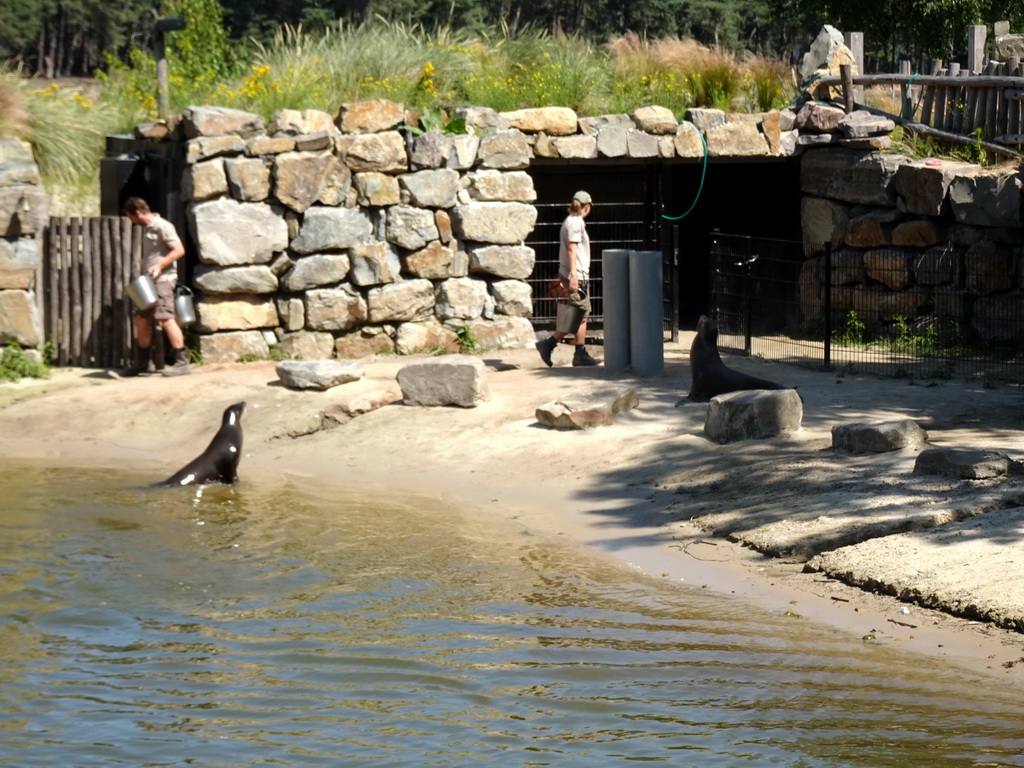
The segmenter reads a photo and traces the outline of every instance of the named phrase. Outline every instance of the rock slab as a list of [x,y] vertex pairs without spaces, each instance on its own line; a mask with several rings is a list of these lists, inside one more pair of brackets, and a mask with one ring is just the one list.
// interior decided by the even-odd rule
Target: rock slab
[[277,363],[276,372],[280,380],[286,387],[294,389],[303,389],[326,390],[339,385],[361,379],[365,374],[364,366],[356,363],[325,360],[303,361],[290,360]]
[[915,462],[914,473],[936,475],[958,479],[979,480],[1014,475],[1024,474],[1024,465],[1000,451],[991,450],[935,448],[922,451]]
[[397,379],[406,405],[433,406],[456,405],[462,407],[475,407],[489,398],[485,374],[486,366],[481,358],[465,355],[447,355],[411,363],[398,370]]
[[762,439],[790,433],[800,428],[803,414],[802,403],[796,390],[746,390],[728,393],[714,397],[710,400],[704,431],[710,439],[720,444],[751,439]]
[[562,429],[585,429],[597,426],[605,426],[613,424],[616,414],[638,407],[638,397],[635,389],[627,387],[610,387],[599,389],[581,391],[551,402],[543,404],[536,409],[535,414],[538,421],[548,427]]
[[837,425],[832,428],[832,448],[857,454],[870,453],[881,453],[908,448],[920,448],[927,440],[927,433],[915,421],[908,419],[897,420],[866,422]]

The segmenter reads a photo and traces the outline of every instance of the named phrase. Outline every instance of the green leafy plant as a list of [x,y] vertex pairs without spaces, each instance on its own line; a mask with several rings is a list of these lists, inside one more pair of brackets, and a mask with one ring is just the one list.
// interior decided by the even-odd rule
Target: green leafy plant
[[837,343],[846,346],[863,346],[866,342],[866,325],[858,316],[855,310],[849,310],[844,319],[842,327],[837,329],[833,333],[833,340]]
[[483,352],[483,348],[470,325],[467,324],[460,327],[456,332],[459,349],[462,354],[479,354]]
[[17,381],[23,378],[48,378],[50,374],[49,369],[45,364],[33,359],[26,354],[19,344],[13,342],[6,345],[0,353],[0,380]]

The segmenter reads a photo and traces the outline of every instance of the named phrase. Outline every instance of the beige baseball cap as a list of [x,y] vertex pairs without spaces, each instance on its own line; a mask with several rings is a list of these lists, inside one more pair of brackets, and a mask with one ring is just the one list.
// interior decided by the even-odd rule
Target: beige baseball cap
[[589,193],[585,191],[581,190],[574,194],[573,199],[579,202],[584,205],[592,204],[592,199]]

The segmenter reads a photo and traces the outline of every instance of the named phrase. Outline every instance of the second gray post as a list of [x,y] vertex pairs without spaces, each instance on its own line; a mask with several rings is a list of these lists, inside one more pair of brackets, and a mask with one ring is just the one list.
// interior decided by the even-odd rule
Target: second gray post
[[630,334],[630,353],[632,369],[638,376],[653,376],[662,374],[664,367],[664,337],[662,283],[662,253],[658,251],[632,251],[629,256]]
[[631,343],[630,323],[629,260],[630,251],[623,249],[607,249],[602,251],[603,287],[603,314],[604,366],[607,371],[623,372],[631,365],[630,347]]

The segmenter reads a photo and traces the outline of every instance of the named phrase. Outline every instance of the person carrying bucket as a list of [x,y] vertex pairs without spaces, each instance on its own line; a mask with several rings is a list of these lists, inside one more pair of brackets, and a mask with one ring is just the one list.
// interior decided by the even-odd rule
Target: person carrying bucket
[[173,224],[151,210],[146,201],[138,197],[129,197],[122,208],[123,212],[134,224],[144,227],[142,262],[143,274],[155,282],[155,303],[141,310],[137,301],[133,311],[133,321],[136,331],[135,364],[121,371],[122,376],[131,376],[155,372],[152,354],[153,335],[151,320],[159,322],[173,349],[173,364],[162,372],[166,377],[191,374],[188,351],[185,346],[183,333],[175,317],[175,288],[177,281],[177,262],[186,252]]
[[591,311],[591,303],[589,294],[590,240],[586,229],[585,220],[592,210],[592,199],[589,193],[581,190],[575,193],[568,209],[569,214],[561,226],[559,245],[559,280],[563,289],[564,297],[559,299],[556,310],[556,330],[552,336],[537,343],[536,347],[544,363],[549,367],[553,366],[552,353],[563,338],[572,334],[576,342],[572,365],[577,367],[598,365],[600,361],[590,356],[585,347],[587,320]]

